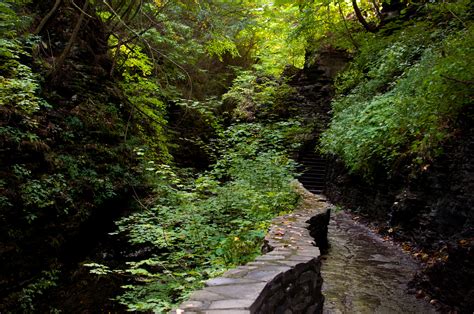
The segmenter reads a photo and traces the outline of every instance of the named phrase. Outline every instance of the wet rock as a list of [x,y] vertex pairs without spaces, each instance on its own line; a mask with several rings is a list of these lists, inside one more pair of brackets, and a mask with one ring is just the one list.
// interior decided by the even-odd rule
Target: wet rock
[[329,227],[329,237],[330,248],[322,263],[321,271],[324,282],[322,290],[326,298],[324,313],[435,313],[435,308],[423,300],[425,294],[415,295],[408,293],[408,284],[413,276],[420,268],[410,255],[403,252],[400,247],[384,241],[363,225],[354,221],[350,215],[342,211],[334,215]]

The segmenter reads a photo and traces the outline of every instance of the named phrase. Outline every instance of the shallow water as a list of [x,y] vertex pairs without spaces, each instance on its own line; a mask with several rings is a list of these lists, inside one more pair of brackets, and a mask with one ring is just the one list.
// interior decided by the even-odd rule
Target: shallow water
[[398,247],[384,241],[365,226],[353,221],[351,216],[344,212],[337,212],[331,219],[328,236],[331,247],[328,254],[324,256],[322,262],[323,292],[325,296],[324,313],[435,313],[434,308],[424,300],[417,300],[414,294],[407,293],[407,284],[418,269],[418,264]]

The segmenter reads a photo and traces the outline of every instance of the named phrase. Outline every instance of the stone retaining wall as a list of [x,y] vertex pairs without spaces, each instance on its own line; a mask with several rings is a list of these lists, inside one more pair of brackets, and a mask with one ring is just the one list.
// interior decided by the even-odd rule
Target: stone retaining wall
[[267,253],[259,257],[254,261],[226,272],[220,277],[207,281],[204,289],[194,292],[188,300],[172,313],[223,313],[230,314],[253,313],[283,313],[287,314],[298,313],[321,313],[324,299],[321,293],[322,279],[320,275],[320,252],[309,232],[318,235],[317,241],[324,245],[325,238],[324,234],[327,230],[327,223],[329,219],[329,205],[323,197],[312,194],[300,187],[303,198],[303,202],[295,212],[274,219],[269,232],[266,237],[263,251]]

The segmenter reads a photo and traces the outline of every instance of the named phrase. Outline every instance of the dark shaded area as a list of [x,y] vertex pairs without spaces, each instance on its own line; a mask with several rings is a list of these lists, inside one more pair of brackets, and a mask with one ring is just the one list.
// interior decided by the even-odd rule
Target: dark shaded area
[[[132,144],[142,143],[134,124],[139,123],[147,128],[146,120],[138,122],[142,117],[131,115],[131,108],[117,90],[113,78],[109,77],[111,62],[108,57],[103,24],[96,18],[87,18],[82,26],[72,50],[62,68],[47,75],[48,69],[32,60],[24,61],[46,78],[41,87],[41,96],[49,104],[30,117],[10,107],[0,108],[0,126],[4,130],[0,136],[0,175],[1,179],[0,234],[0,312],[21,312],[33,310],[44,312],[59,308],[67,312],[75,312],[87,309],[103,310],[108,308],[107,302],[120,288],[120,283],[96,278],[78,264],[88,257],[103,254],[101,247],[107,236],[114,228],[113,220],[129,210],[131,197],[130,186],[136,186],[139,194],[144,187],[136,168],[138,164]],[[66,4],[61,6],[47,24],[47,33],[51,45],[43,58],[57,57],[63,50],[79,12]],[[37,10],[46,13],[50,5],[38,4]],[[128,140],[123,139],[127,128]]]
[[210,115],[206,116],[192,108],[181,106],[171,103],[168,109],[168,131],[172,140],[173,145],[170,145],[170,153],[173,155],[175,163],[181,167],[188,168],[193,168],[199,170],[205,170],[213,161],[213,152],[209,152],[209,143],[217,138],[217,131],[208,120],[216,118]]
[[324,190],[326,182],[326,172],[327,164],[325,158],[316,151],[320,136],[324,129],[326,129],[330,121],[331,101],[335,94],[334,85],[334,80],[338,72],[342,70],[350,60],[350,56],[344,51],[328,47],[319,51],[315,54],[308,53],[306,56],[306,61],[304,69],[298,70],[288,67],[283,74],[290,78],[289,84],[295,88],[295,93],[286,99],[286,104],[289,112],[296,117],[312,130],[299,151],[295,153],[295,159],[301,164],[298,170],[301,174],[298,180],[311,192],[316,193],[320,193]]
[[331,211],[329,207],[324,213],[316,215],[310,218],[307,222],[309,226],[310,235],[315,239],[316,244],[323,254],[329,249],[328,234],[328,226],[330,221]]

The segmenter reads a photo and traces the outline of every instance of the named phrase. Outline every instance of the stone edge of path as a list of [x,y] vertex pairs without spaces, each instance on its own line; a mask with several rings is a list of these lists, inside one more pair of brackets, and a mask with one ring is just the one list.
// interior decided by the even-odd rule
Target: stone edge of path
[[192,293],[188,301],[181,304],[178,309],[171,312],[177,314],[188,313],[223,313],[230,314],[253,313],[318,313],[322,311],[324,298],[321,293],[322,279],[320,275],[320,251],[315,242],[325,244],[331,206],[322,195],[316,195],[309,192],[298,182],[294,185],[302,197],[302,201],[294,212],[273,219],[262,250],[265,254],[246,264],[227,271],[222,276],[208,280],[205,284],[205,288]]

